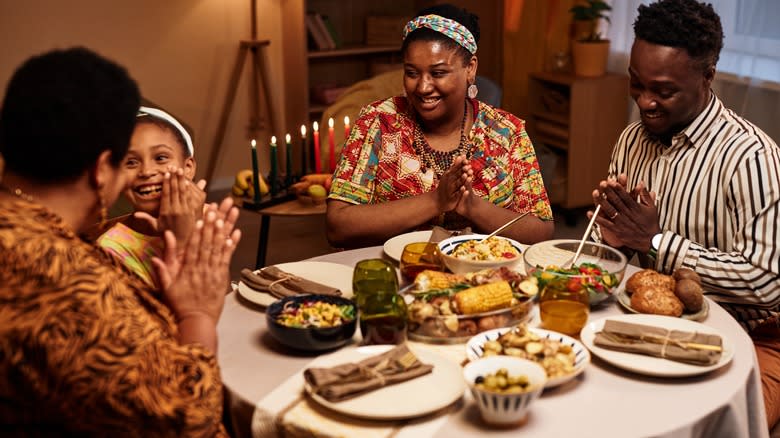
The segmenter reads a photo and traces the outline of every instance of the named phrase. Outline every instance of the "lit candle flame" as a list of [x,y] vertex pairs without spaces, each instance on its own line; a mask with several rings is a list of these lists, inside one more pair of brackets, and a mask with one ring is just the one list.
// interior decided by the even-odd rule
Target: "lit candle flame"
[[319,123],[315,121],[314,123],[313,121],[313,131],[317,132],[319,127],[318,124]]
[[271,144],[272,146],[276,146],[276,138],[277,137],[273,136],[271,138]]
[[349,116],[345,116],[344,119],[344,125],[347,126],[348,126],[350,121]]
[[286,142],[287,143],[291,143],[291,135],[288,133],[287,133],[285,138]]
[[333,128],[334,126],[334,120],[333,118],[329,118],[328,123],[329,128]]
[[251,147],[254,149],[256,149],[256,141],[257,140],[253,139],[251,141]]
[[306,127],[305,125],[301,125],[301,130],[300,128],[301,136],[304,138],[306,138],[306,131],[307,133]]

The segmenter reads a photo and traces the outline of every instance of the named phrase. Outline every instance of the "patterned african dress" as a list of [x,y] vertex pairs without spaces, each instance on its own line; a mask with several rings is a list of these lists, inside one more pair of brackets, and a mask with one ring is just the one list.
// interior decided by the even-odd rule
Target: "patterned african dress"
[[199,345],[180,345],[177,341],[177,327],[171,312],[151,294],[148,287],[142,280],[125,269],[99,248],[78,238],[60,218],[43,207],[23,200],[1,200],[0,206],[0,377],[0,436],[227,436],[221,424],[222,387],[215,353]]
[[[438,183],[438,177],[431,167],[423,171],[423,160],[414,149],[414,134],[417,123],[411,107],[405,97],[398,96],[375,102],[363,108],[346,142],[335,172],[329,198],[356,204],[370,204],[386,202],[419,195],[434,190]],[[524,122],[511,114],[476,100],[470,100],[474,115],[473,125],[468,135],[470,163],[474,171],[473,189],[475,194],[501,207],[520,213],[530,211],[542,220],[552,220],[552,214],[533,146],[524,128]],[[469,224],[455,215],[447,215],[443,223],[437,222],[429,225],[442,225],[446,228],[460,228]]]
[[149,236],[134,230],[120,222],[111,227],[97,239],[97,244],[141,278],[147,284],[153,288],[157,286],[157,276],[152,261],[154,257],[163,257],[164,243],[162,238],[158,236]]

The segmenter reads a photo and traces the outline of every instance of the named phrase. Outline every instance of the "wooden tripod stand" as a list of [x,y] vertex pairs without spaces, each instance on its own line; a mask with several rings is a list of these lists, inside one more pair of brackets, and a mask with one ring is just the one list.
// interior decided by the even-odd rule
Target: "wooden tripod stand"
[[252,75],[250,79],[250,111],[249,130],[254,135],[262,129],[260,106],[259,83],[262,83],[265,106],[265,113],[268,118],[272,131],[277,132],[270,106],[270,86],[268,82],[269,75],[267,69],[266,48],[270,43],[269,39],[259,41],[255,38],[257,33],[256,14],[256,0],[251,0],[251,40],[240,40],[239,51],[231,75],[219,123],[210,155],[206,174],[209,182],[213,179],[217,161],[240,80],[247,54],[250,53]]

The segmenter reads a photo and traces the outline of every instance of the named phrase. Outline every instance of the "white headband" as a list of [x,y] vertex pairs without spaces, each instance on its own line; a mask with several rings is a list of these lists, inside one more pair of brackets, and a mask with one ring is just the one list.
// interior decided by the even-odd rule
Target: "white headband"
[[142,106],[141,105],[137,116],[142,116],[149,115],[165,121],[171,124],[179,131],[183,138],[191,157],[194,156],[194,148],[190,134],[187,131],[175,118],[163,110]]

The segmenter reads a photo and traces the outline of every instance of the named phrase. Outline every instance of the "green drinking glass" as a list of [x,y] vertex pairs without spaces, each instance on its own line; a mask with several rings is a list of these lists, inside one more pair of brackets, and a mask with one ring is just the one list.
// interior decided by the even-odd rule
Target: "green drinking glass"
[[406,341],[406,306],[402,296],[398,295],[398,278],[395,267],[387,261],[380,259],[368,259],[357,262],[353,274],[353,292],[355,296],[359,312],[359,323],[364,345],[383,344],[397,344]]

